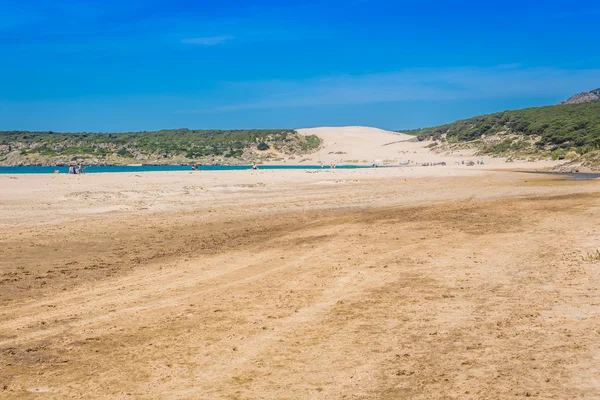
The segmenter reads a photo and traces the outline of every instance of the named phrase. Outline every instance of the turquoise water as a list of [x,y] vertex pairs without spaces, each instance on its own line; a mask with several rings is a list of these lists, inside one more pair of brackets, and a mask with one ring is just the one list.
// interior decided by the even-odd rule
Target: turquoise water
[[[192,171],[190,165],[171,165],[167,166],[89,166],[84,169],[84,173],[112,173],[135,172],[150,172],[173,171]],[[68,172],[68,166],[0,166],[0,174],[52,174],[55,170],[59,170],[61,174]],[[264,165],[259,167],[260,170],[267,170],[296,169],[301,170],[330,169],[330,166],[310,165]],[[200,171],[220,171],[243,170],[251,170],[251,165],[235,165],[233,166],[200,166]],[[365,168],[364,166],[337,166],[338,169],[348,169]]]

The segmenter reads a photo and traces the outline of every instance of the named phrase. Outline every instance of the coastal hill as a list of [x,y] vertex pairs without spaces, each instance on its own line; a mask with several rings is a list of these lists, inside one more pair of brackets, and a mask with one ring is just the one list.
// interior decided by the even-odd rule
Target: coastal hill
[[0,132],[0,165],[55,165],[68,164],[103,165],[126,164],[179,164],[183,163],[228,164],[274,161],[315,151],[320,145],[320,139],[313,135],[301,135],[292,129],[270,130],[199,130],[178,129],[150,132],[110,133],[72,133],[9,131]]
[[[500,112],[471,118],[435,127],[418,130],[416,133],[419,141],[433,141],[428,146],[439,153],[446,153],[462,149],[469,149],[480,155],[488,155],[513,159],[553,159],[557,160],[568,159],[573,161],[588,153],[600,151],[600,102],[591,100],[600,91],[596,90],[583,95],[577,95],[559,105]],[[589,101],[583,102],[584,97]]]

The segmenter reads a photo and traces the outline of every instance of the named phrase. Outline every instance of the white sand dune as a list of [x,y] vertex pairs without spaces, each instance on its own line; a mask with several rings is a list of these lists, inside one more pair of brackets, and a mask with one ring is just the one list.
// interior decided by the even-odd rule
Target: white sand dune
[[413,136],[370,127],[349,126],[347,127],[325,127],[298,129],[298,132],[304,135],[315,135],[322,139],[322,147],[320,151],[308,157],[313,162],[323,161],[325,163],[338,162],[350,160],[361,162],[370,162],[374,160],[402,159],[404,149],[413,148],[417,144],[420,149],[422,145],[408,142]]

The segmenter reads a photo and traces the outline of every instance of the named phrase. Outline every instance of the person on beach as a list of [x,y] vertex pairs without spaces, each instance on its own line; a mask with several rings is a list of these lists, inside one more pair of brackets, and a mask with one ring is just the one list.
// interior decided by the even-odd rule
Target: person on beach
[[252,168],[254,170],[258,170],[258,165],[257,167],[256,163],[253,163]]

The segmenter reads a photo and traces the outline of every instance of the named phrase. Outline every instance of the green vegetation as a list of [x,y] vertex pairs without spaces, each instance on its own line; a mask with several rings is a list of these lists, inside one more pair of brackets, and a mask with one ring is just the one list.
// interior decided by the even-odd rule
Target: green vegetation
[[[449,143],[468,142],[475,141],[489,135],[517,135],[528,140],[533,140],[534,148],[540,151],[546,149],[553,151],[563,150],[552,155],[552,157],[565,157],[567,151],[571,150],[581,154],[600,149],[600,102],[593,103],[560,105],[501,112],[458,121],[450,124],[421,130],[418,137],[420,141],[430,139],[438,140],[443,139]],[[500,154],[510,150],[517,151],[521,150],[528,145],[524,141],[508,138],[500,143],[485,149],[491,153]]]
[[264,142],[260,142],[257,147],[258,150],[262,151],[269,150],[270,147]]
[[564,155],[567,162],[565,165],[565,171],[576,172],[582,171],[583,172],[596,172],[600,171],[600,150],[596,151],[592,151],[581,155],[577,154],[577,158],[570,152]]
[[[232,159],[238,159],[245,155],[245,151],[254,149],[267,150],[272,146],[278,151],[285,154],[299,154],[315,151],[320,145],[320,139],[315,136],[303,136],[292,130],[200,130],[177,129],[150,132],[108,133],[70,133],[11,131],[0,131],[0,156],[16,150],[26,159],[30,160],[42,158],[51,159],[93,158],[101,161],[136,158],[142,160],[165,160],[176,158],[181,161],[217,157]],[[254,153],[249,152],[249,157]]]
[[122,157],[129,158],[133,158],[134,156],[132,153],[125,148],[121,148],[115,153],[118,155]]
[[316,149],[320,146],[321,142],[319,137],[315,135],[308,135],[304,137],[306,139],[305,143],[303,143],[302,147],[304,151],[309,151],[315,149]]
[[[528,142],[518,139],[510,138],[506,138],[498,143],[493,144],[486,146],[484,146],[485,152],[495,155],[500,155],[504,154],[508,152],[518,152],[530,150],[530,147]],[[476,143],[479,141],[475,141]]]
[[566,158],[566,154],[565,150],[561,149],[557,149],[552,152],[551,155],[552,160],[563,160]]
[[401,130],[396,131],[396,132],[410,135],[414,136],[418,136],[426,129],[420,128],[417,129]]

